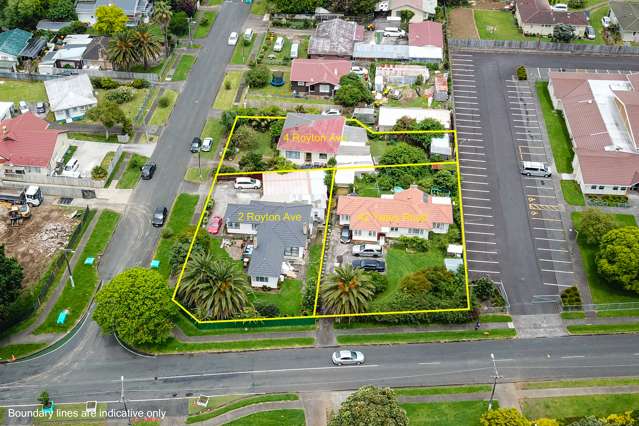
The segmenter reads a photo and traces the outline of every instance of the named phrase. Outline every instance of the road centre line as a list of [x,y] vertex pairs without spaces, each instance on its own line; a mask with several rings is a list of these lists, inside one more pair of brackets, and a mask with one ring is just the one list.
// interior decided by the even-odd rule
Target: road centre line
[[579,358],[583,358],[586,356],[584,355],[574,355],[570,356],[563,356],[559,358],[566,359]]

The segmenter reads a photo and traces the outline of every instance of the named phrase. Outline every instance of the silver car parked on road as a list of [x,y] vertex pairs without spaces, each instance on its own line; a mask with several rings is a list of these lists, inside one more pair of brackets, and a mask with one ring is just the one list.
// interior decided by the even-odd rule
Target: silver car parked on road
[[334,352],[332,356],[332,360],[333,364],[338,365],[360,365],[365,362],[365,358],[363,353],[358,351],[344,350]]

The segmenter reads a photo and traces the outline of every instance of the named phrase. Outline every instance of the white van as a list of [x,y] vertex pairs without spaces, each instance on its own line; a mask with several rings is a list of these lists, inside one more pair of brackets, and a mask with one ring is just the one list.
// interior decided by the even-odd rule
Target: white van
[[521,164],[521,174],[528,176],[551,177],[552,173],[549,166],[542,162],[533,162],[523,161]]
[[284,41],[283,37],[279,36],[281,37],[277,37],[273,49],[274,52],[281,52],[284,46]]
[[291,59],[295,59],[298,57],[299,43],[292,43],[290,53],[290,57]]
[[403,37],[406,35],[405,31],[399,28],[395,27],[387,27],[385,28],[384,29],[383,36],[386,37]]
[[383,254],[383,249],[381,245],[375,244],[362,244],[360,245],[354,245],[352,248],[352,253],[354,256],[367,257],[381,257]]
[[245,31],[243,36],[245,40],[249,41],[249,43],[252,39],[254,34],[254,32],[252,28],[247,28]]
[[79,166],[79,161],[75,158],[71,158],[66,164],[61,174],[62,176],[71,177],[76,177],[74,178],[80,177],[80,173],[78,172]]
[[262,185],[261,181],[257,179],[246,177],[237,177],[234,182],[234,189],[260,189]]

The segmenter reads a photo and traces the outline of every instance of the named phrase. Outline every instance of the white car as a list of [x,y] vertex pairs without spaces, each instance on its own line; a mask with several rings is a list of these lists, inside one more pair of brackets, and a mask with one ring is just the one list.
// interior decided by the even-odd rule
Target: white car
[[336,116],[341,115],[340,111],[338,109],[334,108],[330,108],[330,109],[322,111],[321,114],[321,115],[330,116]]
[[202,142],[201,149],[201,151],[206,152],[210,151],[212,146],[212,138],[204,138]]
[[360,365],[365,362],[365,358],[363,353],[358,351],[344,350],[334,352],[332,356],[332,360],[333,364],[338,365]]
[[601,18],[602,25],[604,28],[608,28],[611,24],[611,21],[609,17],[607,16],[605,16]]
[[284,44],[285,42],[283,37],[279,36],[276,40],[273,47],[273,51],[276,52],[281,52],[284,46]]
[[228,45],[236,45],[238,40],[238,33],[236,32],[231,32],[228,39]]
[[30,111],[28,104],[24,101],[19,101],[19,104],[20,112],[23,114]]
[[360,66],[352,66],[351,71],[351,72],[356,74],[360,76],[364,76],[364,75],[368,74],[368,70]]
[[383,36],[386,37],[405,37],[407,33],[403,30],[399,28],[393,27],[388,27],[384,28]]
[[556,12],[567,12],[568,10],[568,5],[563,3],[556,3],[555,5],[551,6],[552,10]]

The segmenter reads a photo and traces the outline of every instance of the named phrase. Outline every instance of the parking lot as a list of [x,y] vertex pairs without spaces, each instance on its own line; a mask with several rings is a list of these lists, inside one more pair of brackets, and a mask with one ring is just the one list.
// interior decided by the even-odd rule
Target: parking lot
[[231,179],[230,181],[219,181],[215,184],[212,197],[214,204],[212,212],[212,215],[223,217],[226,210],[227,205],[232,203],[247,204],[252,200],[259,200],[261,197],[261,190],[236,190],[234,187],[234,183]]

